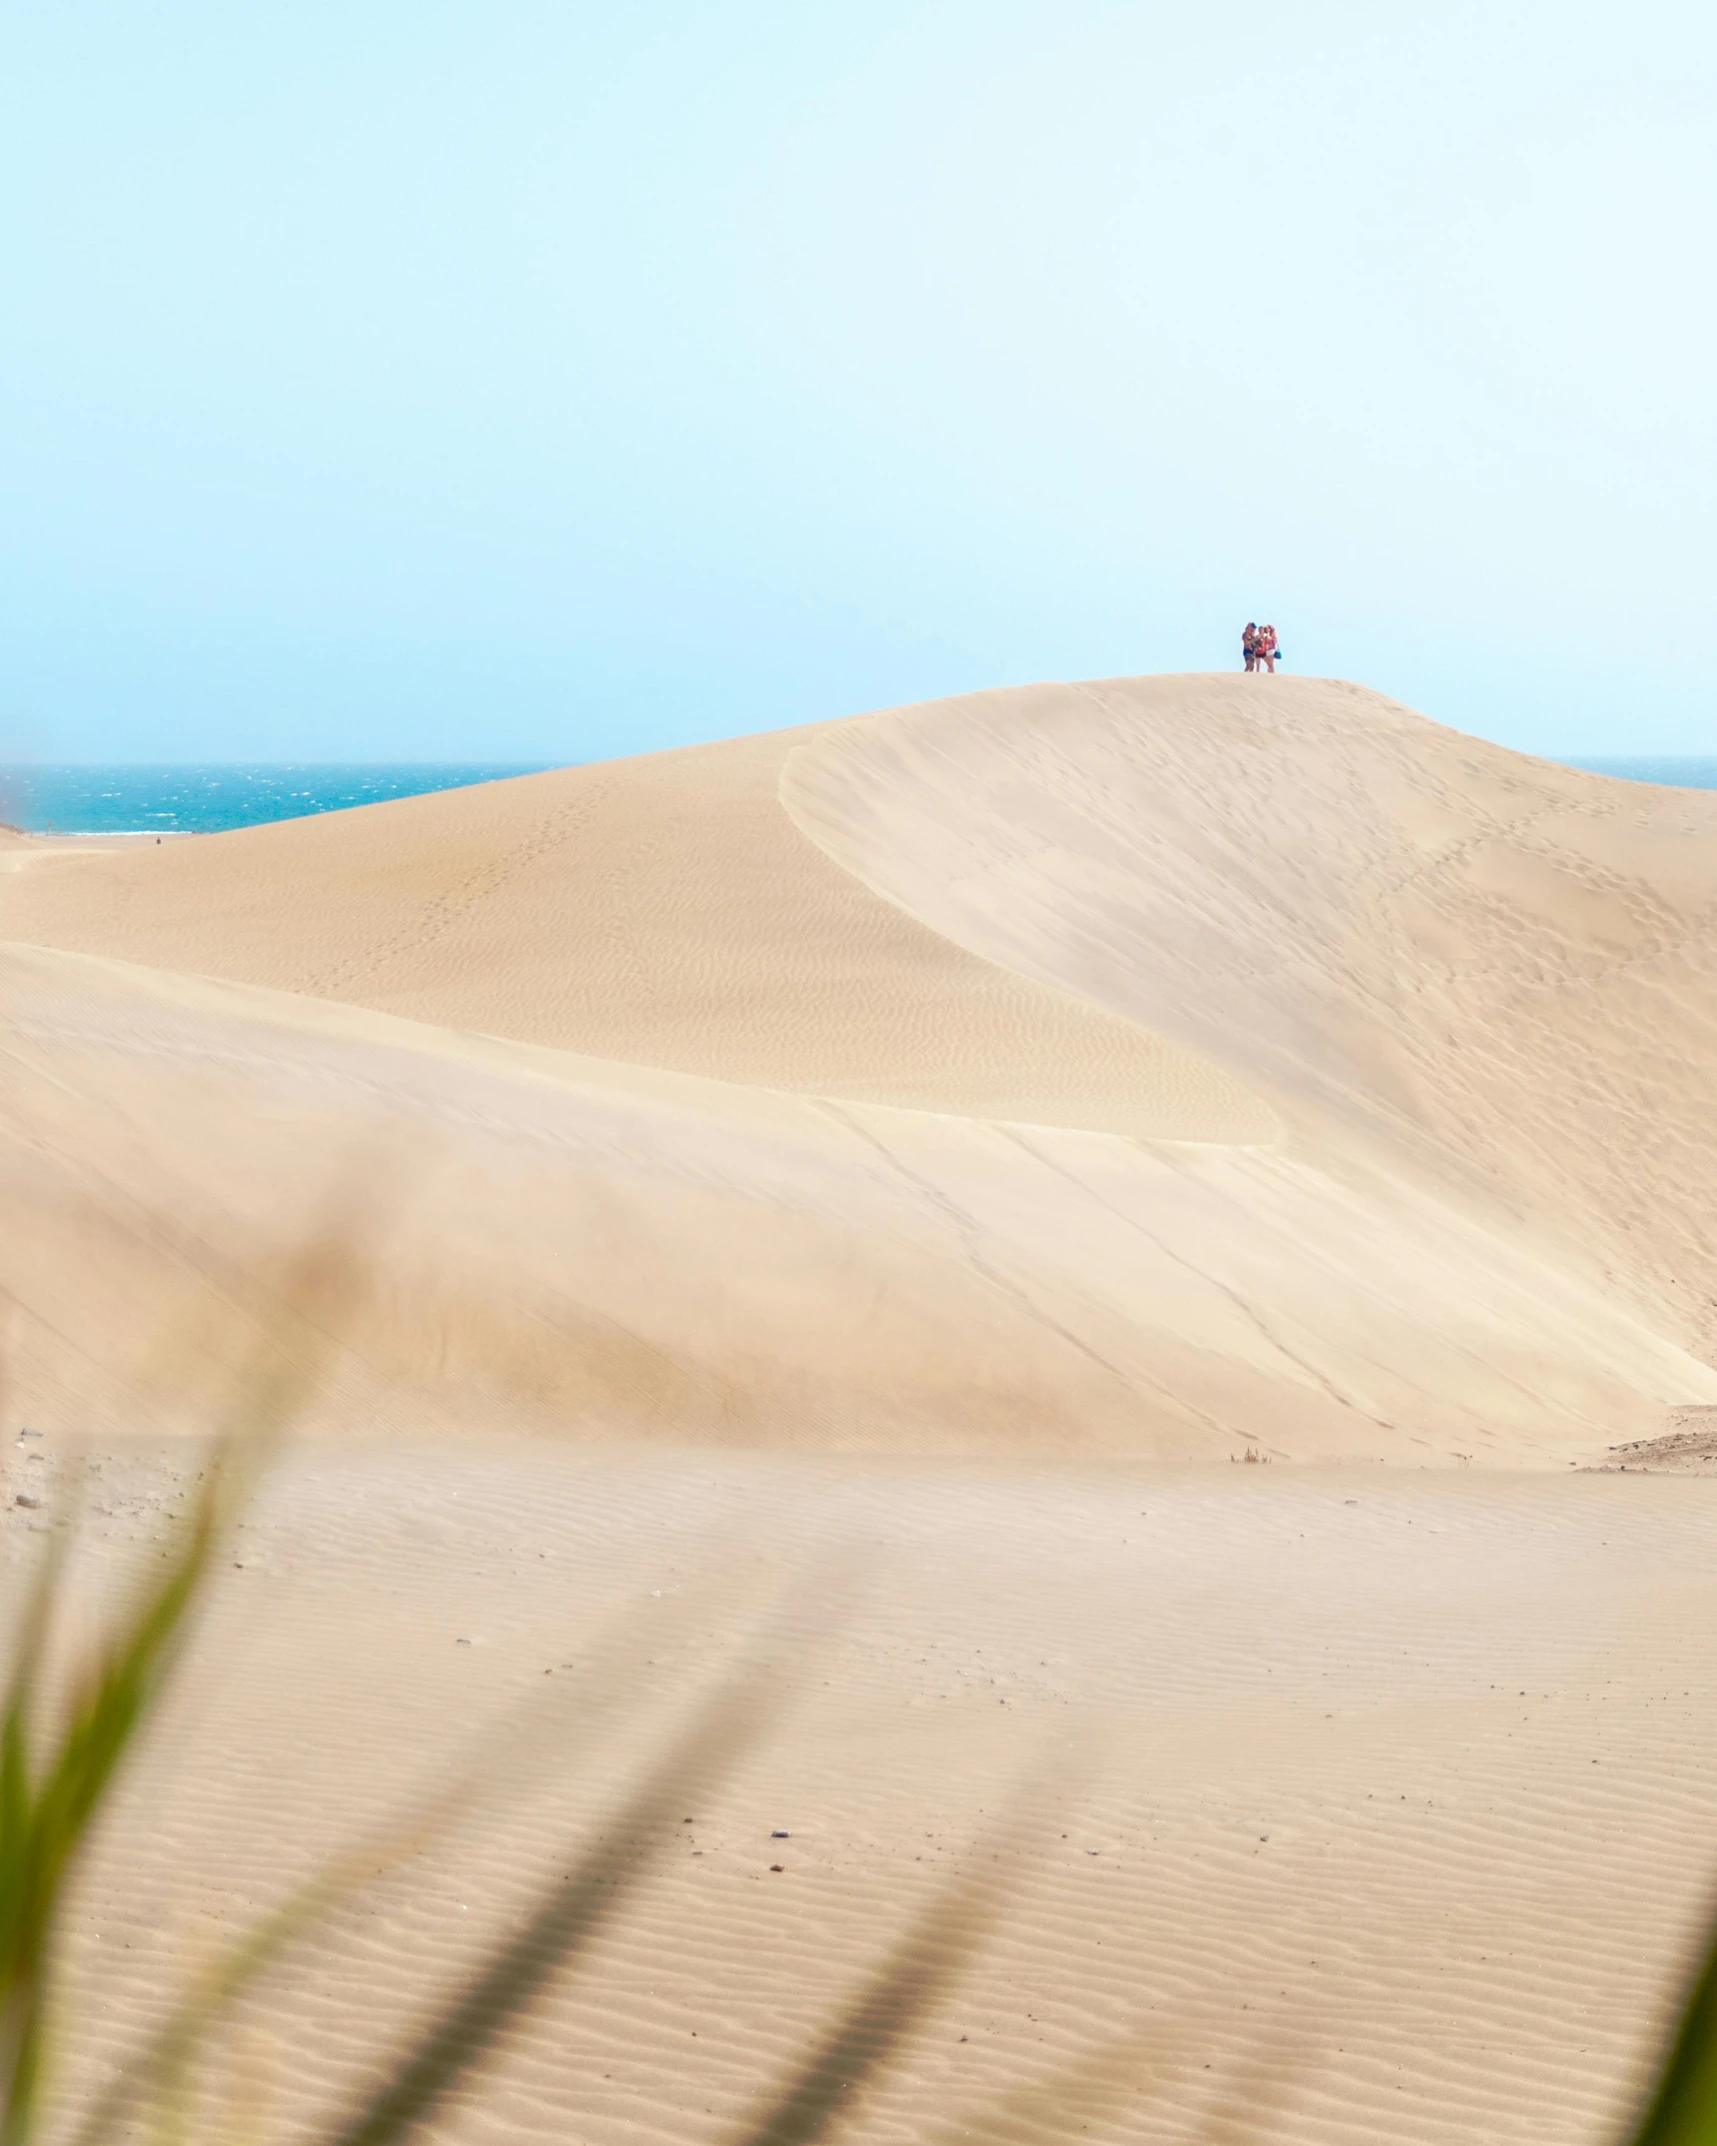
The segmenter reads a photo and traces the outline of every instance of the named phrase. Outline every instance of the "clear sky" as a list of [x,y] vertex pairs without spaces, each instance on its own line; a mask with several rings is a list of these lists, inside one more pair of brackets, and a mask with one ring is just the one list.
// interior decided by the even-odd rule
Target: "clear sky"
[[781,0],[9,0],[1,7],[0,744],[58,758],[586,758],[1031,678],[1229,666],[1246,618],[1274,620],[1291,667],[1369,681],[1456,725],[1544,752],[1717,751],[1717,396],[1714,392],[1717,15],[1707,6],[1259,0]]

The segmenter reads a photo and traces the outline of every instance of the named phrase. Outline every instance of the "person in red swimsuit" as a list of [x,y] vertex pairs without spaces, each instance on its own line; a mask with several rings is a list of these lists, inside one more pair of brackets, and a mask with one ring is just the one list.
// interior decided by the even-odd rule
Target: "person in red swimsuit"
[[1259,631],[1257,643],[1257,656],[1267,671],[1273,675],[1278,651],[1278,639],[1274,625],[1265,624]]

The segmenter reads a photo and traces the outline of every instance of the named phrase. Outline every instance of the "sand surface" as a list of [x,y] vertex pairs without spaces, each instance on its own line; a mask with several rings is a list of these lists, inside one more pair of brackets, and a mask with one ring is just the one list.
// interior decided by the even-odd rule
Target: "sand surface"
[[[996,1915],[969,1964],[860,2113],[859,2137],[1020,2136],[988,2112],[1051,2081],[1052,2138],[1598,2141],[1623,2105],[1707,1894],[1717,1814],[1714,1488],[1673,1479],[1253,1470],[1172,1476],[1131,1465],[813,1462],[794,1457],[590,1455],[497,1445],[316,1451],[284,1469],[238,1540],[173,1722],[134,1778],[85,1891],[77,1972],[95,2011],[83,2076],[95,2079],[152,2017],[150,1988],[450,1768],[486,1749],[489,1787],[418,1859],[355,1896],[248,2016],[221,2079],[279,2127],[345,2103],[407,2023],[561,1870],[774,1603],[797,1603],[771,1641],[788,1704],[724,1783],[675,1810],[651,1877],[443,2135],[462,2140],[720,2140],[943,1884],[973,1869],[994,1874]],[[145,1456],[107,1455],[95,1482],[90,1553],[115,1563],[172,1501],[172,1474]],[[1037,1781],[1015,1853],[999,1864],[1012,1794]],[[53,1463],[14,1453],[7,1474],[52,1480]]]
[[1625,2094],[1708,1887],[1717,1711],[1710,1659],[1715,1336],[1717,797],[1621,783],[1505,753],[1342,682],[1194,676],[1026,688],[158,846],[0,841],[0,1304],[6,1327],[5,1463],[7,1541],[27,1549],[65,1505],[58,1455],[95,1440],[87,1569],[109,1584],[175,1506],[221,1370],[260,1330],[320,1361],[324,1337],[282,1298],[281,1261],[332,1210],[372,1273],[339,1307],[342,1348],[223,1582],[174,1726],[151,1753],[88,1881],[77,1973],[100,1992],[82,2083],[147,2015],[150,1963],[190,1957],[531,1694],[530,1728],[495,1729],[499,1801],[346,1910],[232,2052],[232,2083],[288,2121],[339,2102],[432,1985],[514,1910],[794,1579],[816,1578],[772,1644],[796,1695],[486,2091],[448,2119],[457,2139],[715,2140],[950,1869],[989,1856],[1006,1786],[1051,1754],[1062,1771],[980,1954],[865,2114],[866,2136],[1027,2135],[992,2101],[1057,2076],[1058,2137],[1598,2140]]

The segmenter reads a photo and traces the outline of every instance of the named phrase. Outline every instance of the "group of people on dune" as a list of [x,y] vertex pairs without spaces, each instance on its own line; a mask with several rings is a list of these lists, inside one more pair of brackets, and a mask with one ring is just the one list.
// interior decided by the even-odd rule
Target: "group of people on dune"
[[1242,643],[1245,669],[1248,673],[1263,669],[1273,674],[1279,651],[1276,630],[1273,625],[1248,622],[1243,632]]

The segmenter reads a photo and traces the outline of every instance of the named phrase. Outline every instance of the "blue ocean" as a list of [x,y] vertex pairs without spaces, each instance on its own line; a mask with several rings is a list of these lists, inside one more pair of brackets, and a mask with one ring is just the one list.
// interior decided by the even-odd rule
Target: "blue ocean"
[[1629,757],[1571,760],[1567,764],[1588,770],[1632,780],[1676,787],[1717,788],[1717,758],[1697,757]]
[[152,834],[213,832],[464,786],[537,770],[514,764],[392,763],[388,764],[58,765],[0,768],[0,820],[38,834]]

